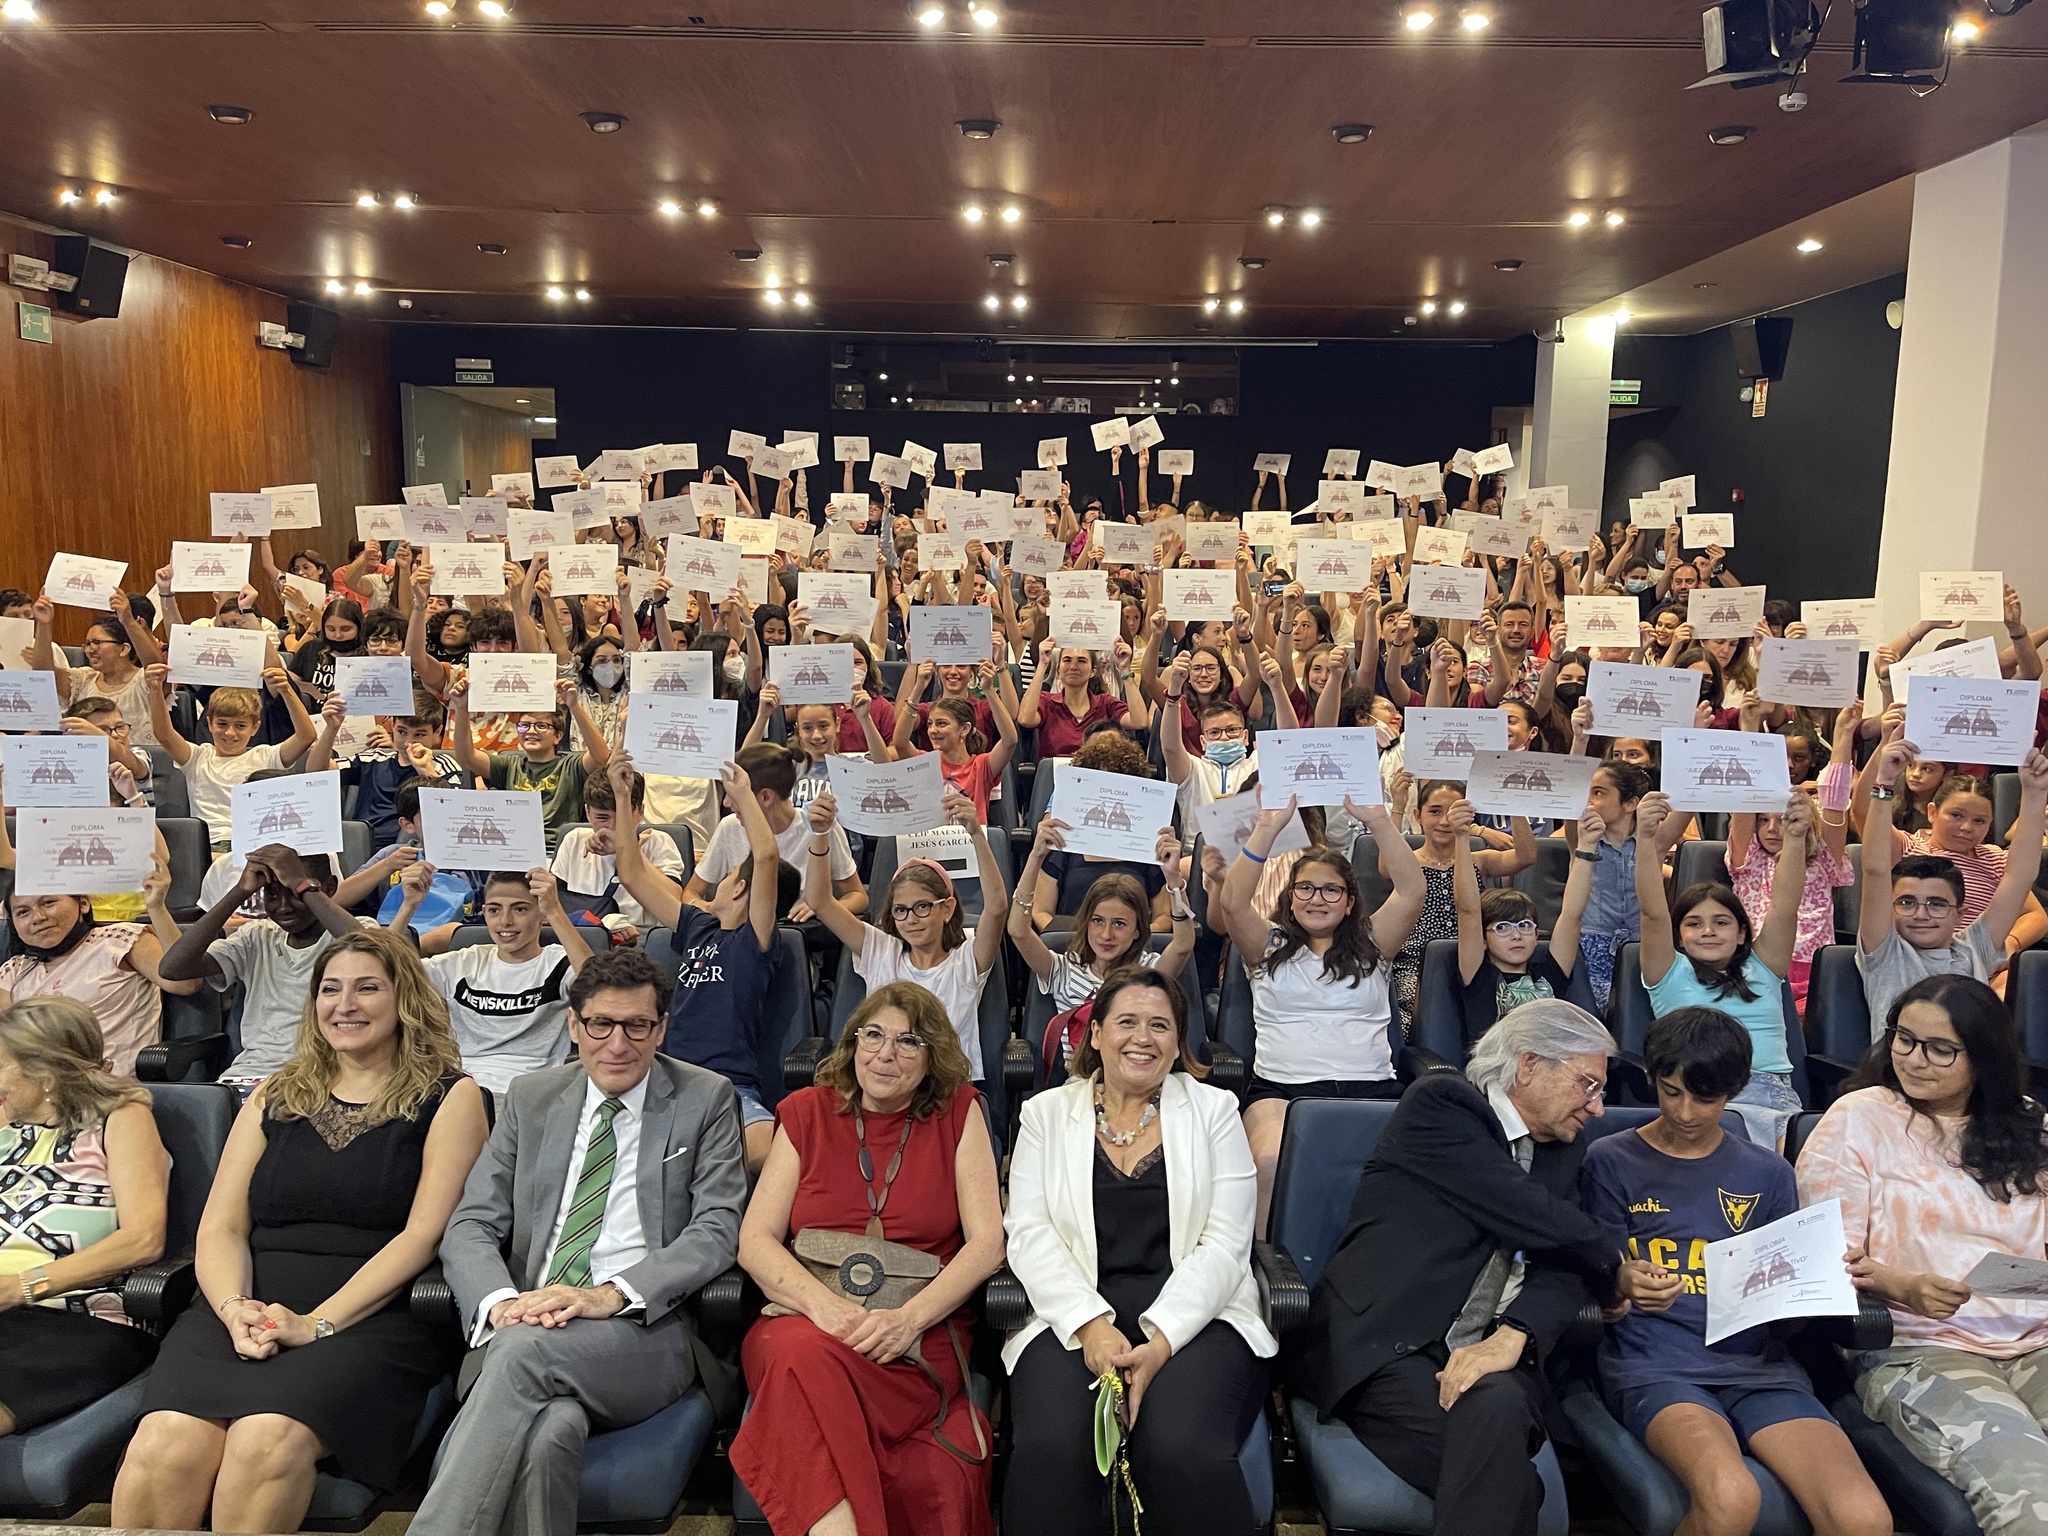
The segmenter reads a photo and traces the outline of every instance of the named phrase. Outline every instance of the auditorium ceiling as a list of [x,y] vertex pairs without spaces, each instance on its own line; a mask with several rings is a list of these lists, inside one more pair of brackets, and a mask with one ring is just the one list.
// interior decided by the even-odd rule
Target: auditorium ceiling
[[[1853,5],[1839,0],[1804,81],[1805,110],[1781,112],[1777,90],[1684,89],[1705,72],[1693,0],[1499,0],[1475,34],[1445,0],[1427,31],[1410,31],[1393,0],[976,0],[996,21],[985,29],[951,0],[932,31],[901,0],[520,0],[497,22],[462,0],[438,20],[417,0],[35,0],[36,20],[0,25],[0,208],[52,225],[377,319],[661,324],[1108,338],[1403,336],[1494,338],[1550,327],[1557,316],[1654,288],[1664,330],[1720,323],[1733,297],[1674,277],[1776,230],[1788,233],[1779,273],[1747,261],[1743,302],[1784,303],[1857,280],[1885,238],[1902,254],[1909,198],[1894,196],[1810,256],[1789,249],[1802,221],[2048,116],[2048,3],[1984,24],[1935,93],[1848,83]],[[1743,143],[1714,146],[1709,129],[1750,127]],[[209,106],[247,108],[248,122],[215,122]],[[623,117],[615,132],[593,132],[584,114]],[[1370,124],[1363,143],[1337,142],[1342,124]],[[968,138],[958,123],[996,121],[992,138]]]

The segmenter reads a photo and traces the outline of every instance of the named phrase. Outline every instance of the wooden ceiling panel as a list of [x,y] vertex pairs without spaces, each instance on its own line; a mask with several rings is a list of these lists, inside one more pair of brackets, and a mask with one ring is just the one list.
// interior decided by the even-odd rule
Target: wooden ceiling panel
[[[2048,101],[2048,5],[1990,25],[1935,95],[1845,85],[1851,7],[1839,6],[1805,83],[1807,111],[1780,114],[1773,91],[1684,90],[1702,71],[1694,0],[1500,0],[1487,38],[1403,36],[1392,0],[1143,0],[1006,3],[996,36],[922,36],[895,0],[521,1],[510,25],[429,23],[415,0],[42,0],[43,21],[0,33],[0,125],[11,150],[0,172],[0,207],[289,293],[317,297],[331,278],[377,290],[336,302],[380,317],[752,324],[1083,335],[1508,335],[1645,285],[1799,219],[2031,125]],[[814,296],[810,311],[770,311],[761,296],[769,274]],[[55,206],[62,185],[117,190],[112,208]],[[418,211],[355,207],[361,190],[417,192]],[[1264,224],[1267,204],[1320,211],[1319,229]],[[1755,125],[1747,145],[1712,148],[1704,130],[1725,121]],[[659,216],[660,199],[718,201],[717,218]],[[1023,209],[1018,226],[959,216],[968,201]],[[213,101],[254,108],[253,124],[223,128],[204,112]],[[1000,119],[993,141],[966,141],[952,125],[963,116]],[[1030,308],[989,315],[982,298],[1022,288]],[[624,112],[623,132],[591,134],[578,113]],[[1369,144],[1335,145],[1331,125],[1372,122]],[[589,303],[550,304],[548,284],[589,287]],[[1246,313],[1204,317],[1202,300],[1237,295]],[[1468,310],[1421,317],[1427,297]]]

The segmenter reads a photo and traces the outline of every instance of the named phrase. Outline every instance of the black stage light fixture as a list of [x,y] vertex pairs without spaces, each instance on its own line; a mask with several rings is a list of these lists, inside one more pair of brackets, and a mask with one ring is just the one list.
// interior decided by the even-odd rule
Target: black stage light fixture
[[1851,72],[1842,83],[1889,83],[1928,89],[1940,85],[1949,61],[1950,34],[1960,7],[1956,0],[1869,0],[1857,8]]
[[1726,84],[1739,89],[1794,79],[1800,72],[1819,35],[1825,14],[1813,0],[1724,0],[1702,12],[1704,54],[1708,74],[1687,89]]

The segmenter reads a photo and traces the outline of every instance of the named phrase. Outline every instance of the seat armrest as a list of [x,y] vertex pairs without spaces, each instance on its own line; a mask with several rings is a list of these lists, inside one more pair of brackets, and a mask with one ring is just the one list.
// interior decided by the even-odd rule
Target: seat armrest
[[137,1058],[136,1073],[138,1080],[146,1082],[175,1082],[183,1080],[193,1065],[203,1063],[208,1065],[211,1076],[216,1077],[227,1065],[231,1043],[226,1033],[216,1033],[166,1040],[144,1047]]
[[1405,1084],[1413,1082],[1423,1076],[1443,1072],[1456,1072],[1460,1069],[1430,1049],[1414,1045],[1403,1045],[1396,1066],[1396,1077]]
[[696,1304],[697,1315],[708,1326],[723,1329],[739,1330],[744,1327],[751,1311],[748,1294],[753,1283],[744,1270],[735,1263],[706,1283],[698,1294]]
[[1599,1343],[1604,1336],[1605,1324],[1602,1315],[1602,1306],[1598,1301],[1589,1299],[1581,1307],[1559,1341],[1560,1347],[1568,1349],[1586,1348]]
[[984,1282],[982,1297],[982,1316],[988,1325],[1004,1333],[1012,1332],[1024,1326],[1030,1315],[1029,1302],[1021,1280],[1005,1265]]
[[1840,1095],[1843,1083],[1859,1064],[1830,1056],[1809,1053],[1805,1058],[1804,1065],[1816,1109],[1824,1110]]
[[1029,1043],[1012,1034],[1004,1040],[1001,1072],[1007,1101],[1013,1106],[1021,1104],[1022,1099],[1037,1086],[1037,1063]]
[[799,1042],[785,1057],[783,1067],[785,1090],[791,1092],[812,1086],[816,1070],[830,1044],[823,1036],[809,1036]]
[[438,1261],[414,1278],[409,1293],[409,1314],[414,1321],[429,1327],[461,1327],[456,1299]]
[[1266,1321],[1276,1336],[1284,1336],[1303,1327],[1309,1317],[1309,1291],[1291,1257],[1271,1242],[1256,1241],[1253,1254],[1255,1271]]
[[1838,1316],[1816,1319],[1808,1326],[1817,1327],[1829,1344],[1857,1353],[1888,1349],[1893,1343],[1894,1324],[1890,1310],[1882,1301],[1865,1294],[1859,1294],[1859,1312],[1852,1317]]
[[1206,1082],[1210,1085],[1242,1097],[1247,1085],[1248,1075],[1244,1059],[1231,1046],[1212,1038],[1208,1043],[1210,1072]]
[[197,1291],[196,1266],[191,1256],[140,1266],[129,1273],[122,1287],[122,1310],[131,1320],[160,1334],[167,1325],[190,1304]]

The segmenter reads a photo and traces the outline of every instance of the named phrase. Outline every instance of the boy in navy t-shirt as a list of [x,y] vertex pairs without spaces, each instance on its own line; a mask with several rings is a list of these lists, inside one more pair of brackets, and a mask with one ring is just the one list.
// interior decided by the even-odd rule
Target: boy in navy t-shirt
[[1722,1130],[1721,1113],[1750,1076],[1749,1031],[1718,1009],[1685,1006],[1654,1022],[1643,1051],[1658,1096],[1659,1118],[1640,1128],[1603,1137],[1589,1146],[1580,1177],[1581,1205],[1611,1232],[1624,1253],[1620,1289],[1631,1309],[1610,1327],[1599,1353],[1600,1378],[1610,1411],[1681,1479],[1694,1503],[1688,1530],[1749,1530],[1761,1496],[1740,1460],[1745,1450],[1777,1475],[1820,1531],[1889,1533],[1890,1514],[1843,1431],[1813,1394],[1806,1374],[1764,1325],[1707,1345],[1707,1247],[1790,1214],[1800,1207],[1793,1169],[1781,1156]]
[[[801,889],[797,872],[782,861],[772,828],[743,768],[729,762],[721,775],[748,841],[749,856],[724,876],[702,907],[684,901],[683,888],[643,857],[638,834],[639,810],[632,791],[634,769],[629,753],[615,752],[606,767],[619,808],[614,843],[618,879],[654,923],[672,928],[681,966],[662,1052],[724,1075],[733,1083],[740,1105],[746,1162],[750,1175],[759,1173],[774,1137],[774,1115],[764,1102],[758,1064],[763,1012],[775,970],[777,921],[786,915]],[[754,879],[756,869],[775,869],[776,877]]]

